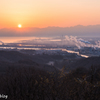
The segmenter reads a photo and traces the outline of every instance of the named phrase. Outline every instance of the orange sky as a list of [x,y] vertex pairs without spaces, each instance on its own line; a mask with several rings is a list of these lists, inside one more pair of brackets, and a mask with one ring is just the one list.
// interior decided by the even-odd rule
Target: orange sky
[[46,27],[51,26],[68,27],[78,25],[93,25],[100,24],[100,0],[0,0],[0,28],[9,28],[16,27],[19,25],[17,24],[22,24],[23,27]]

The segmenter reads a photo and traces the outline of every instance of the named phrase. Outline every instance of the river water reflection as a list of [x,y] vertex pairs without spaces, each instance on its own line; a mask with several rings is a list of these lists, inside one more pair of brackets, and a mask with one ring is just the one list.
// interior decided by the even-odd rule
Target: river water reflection
[[88,58],[90,56],[79,54],[79,52],[74,51],[61,48],[34,48],[30,47],[32,48],[26,47],[0,47],[1,51],[3,49],[7,49],[12,50],[10,49],[21,50],[21,49],[28,50],[26,49],[31,50],[53,50],[57,51],[55,50],[65,51],[69,53],[74,53],[82,57]]

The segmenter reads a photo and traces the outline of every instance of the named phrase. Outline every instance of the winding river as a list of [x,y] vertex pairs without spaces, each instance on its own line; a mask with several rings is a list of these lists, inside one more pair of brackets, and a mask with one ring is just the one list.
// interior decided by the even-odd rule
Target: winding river
[[79,54],[79,52],[74,51],[70,50],[62,49],[62,51],[65,51],[69,53],[75,53],[80,56],[83,57],[88,58],[90,56]]

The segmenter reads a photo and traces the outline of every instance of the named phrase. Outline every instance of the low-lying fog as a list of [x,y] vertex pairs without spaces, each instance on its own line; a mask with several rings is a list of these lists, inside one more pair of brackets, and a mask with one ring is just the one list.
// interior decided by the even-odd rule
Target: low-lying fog
[[57,47],[70,46],[75,46],[79,49],[81,49],[83,47],[87,47],[100,48],[100,38],[96,38],[95,36],[95,38],[91,37],[83,37],[71,36],[67,36],[66,34],[66,36],[50,37],[16,37],[0,38],[0,45],[4,46],[6,45],[18,47],[16,46],[27,46],[25,47],[32,46],[44,47],[47,46]]

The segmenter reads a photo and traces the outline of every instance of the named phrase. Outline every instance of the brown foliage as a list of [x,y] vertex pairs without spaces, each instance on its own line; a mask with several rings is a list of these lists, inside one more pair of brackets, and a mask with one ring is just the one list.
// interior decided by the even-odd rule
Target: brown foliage
[[61,73],[55,72],[50,73],[42,70],[38,70],[31,67],[27,68],[23,67],[19,68],[9,67],[8,71],[6,73],[2,74],[0,74],[1,79],[0,80],[0,93],[9,95],[8,96],[8,100],[99,100],[100,96],[99,97],[100,91],[100,83],[98,79],[100,78],[99,73],[98,71],[96,74],[96,76],[98,76],[97,80],[92,80],[92,82],[91,83],[91,78],[94,77],[96,78],[94,73],[92,69],[91,73],[90,71],[83,68],[80,68],[73,71],[67,74],[60,72]]

